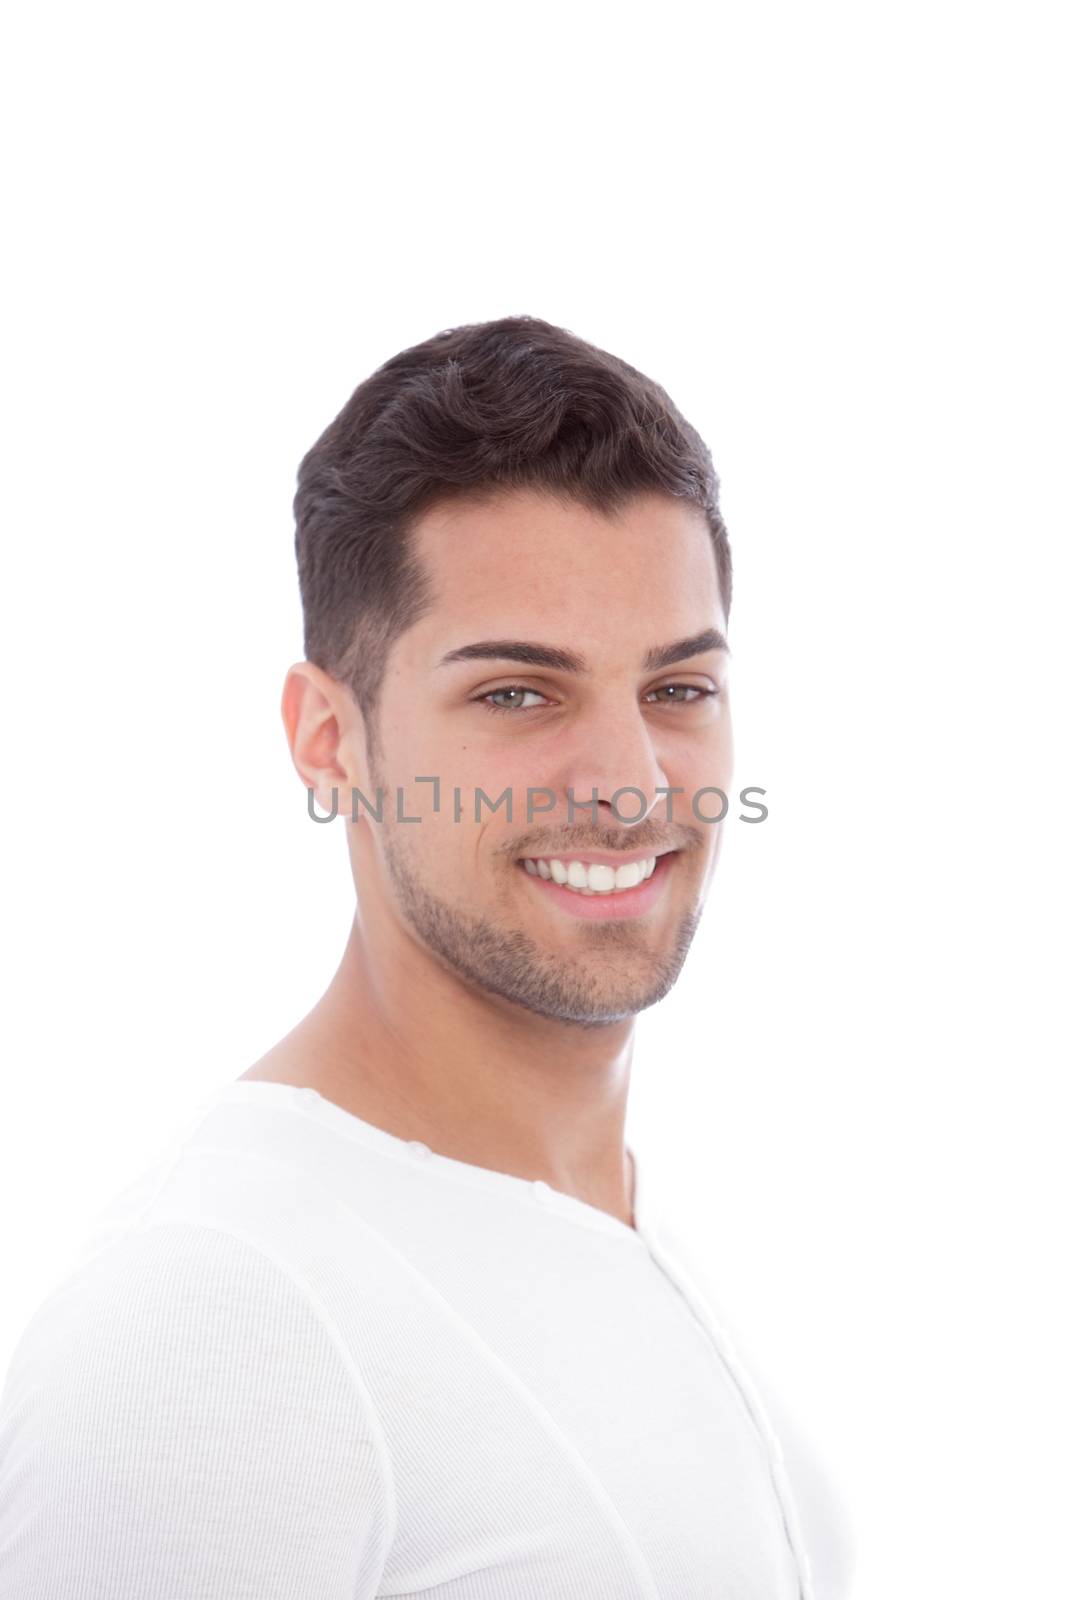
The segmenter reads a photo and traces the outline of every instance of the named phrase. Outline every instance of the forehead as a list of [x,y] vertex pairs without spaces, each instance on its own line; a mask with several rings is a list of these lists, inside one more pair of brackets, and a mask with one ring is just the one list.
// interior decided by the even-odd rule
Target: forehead
[[[654,493],[635,496],[611,516],[533,491],[508,491],[492,498],[439,505],[427,513],[413,530],[413,550],[432,583],[435,604],[415,629],[428,640],[461,643],[489,635],[537,638],[560,643],[627,635],[634,648],[693,633],[712,624],[725,629],[711,534],[703,514],[692,504]],[[450,639],[457,628],[464,638]]]

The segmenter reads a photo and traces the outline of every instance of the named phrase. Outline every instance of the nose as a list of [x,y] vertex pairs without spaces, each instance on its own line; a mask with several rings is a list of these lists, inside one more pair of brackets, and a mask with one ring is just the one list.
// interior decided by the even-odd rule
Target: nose
[[[655,790],[666,789],[670,781],[661,764],[653,736],[639,706],[608,713],[592,709],[567,732],[557,772],[558,803],[566,810],[569,790],[576,821],[589,820],[627,827],[654,815],[662,817],[667,798]],[[592,802],[595,789],[597,803],[594,814]]]

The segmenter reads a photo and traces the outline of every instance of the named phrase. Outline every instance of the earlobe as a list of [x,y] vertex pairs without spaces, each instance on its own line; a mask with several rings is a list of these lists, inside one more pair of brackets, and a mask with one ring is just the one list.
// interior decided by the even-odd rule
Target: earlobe
[[348,781],[344,767],[337,688],[331,679],[312,663],[300,661],[289,668],[281,697],[281,710],[291,757],[306,793],[308,814],[316,821],[329,821],[344,811],[342,801]]

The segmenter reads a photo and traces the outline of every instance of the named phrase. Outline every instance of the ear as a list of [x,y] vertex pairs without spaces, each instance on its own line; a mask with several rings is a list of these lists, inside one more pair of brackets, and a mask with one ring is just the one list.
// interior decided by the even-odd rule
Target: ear
[[361,714],[350,691],[311,662],[301,661],[290,666],[283,687],[280,708],[293,763],[306,789],[313,791],[320,816],[347,815],[352,787],[365,786],[352,764],[352,751],[363,746],[350,736],[354,728],[358,734]]

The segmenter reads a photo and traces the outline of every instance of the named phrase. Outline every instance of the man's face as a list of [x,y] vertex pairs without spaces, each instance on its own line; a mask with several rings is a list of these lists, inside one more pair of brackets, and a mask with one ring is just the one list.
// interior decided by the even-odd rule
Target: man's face
[[[424,516],[414,534],[416,555],[432,580],[436,603],[391,649],[378,710],[379,749],[366,794],[385,798],[382,823],[361,810],[351,841],[363,922],[391,916],[465,983],[542,1015],[588,1025],[616,1022],[660,1000],[675,982],[696,929],[722,837],[717,795],[692,796],[710,785],[729,793],[733,759],[725,648],[702,648],[666,665],[646,665],[649,653],[725,626],[710,533],[696,508],[655,493],[634,498],[614,520],[531,492],[510,491],[491,504],[442,506]],[[651,875],[608,894],[575,891],[557,880],[583,879],[570,860],[609,862],[657,857]],[[535,645],[580,658],[583,670],[498,656],[442,661],[451,653],[489,640]],[[525,861],[557,862],[547,879]],[[439,811],[433,810],[433,786],[415,778],[439,778]],[[403,788],[402,814],[419,822],[397,821],[397,790]],[[602,888],[603,873],[589,873],[585,887]],[[509,790],[512,806],[488,807]]]

